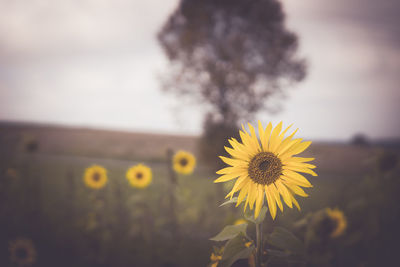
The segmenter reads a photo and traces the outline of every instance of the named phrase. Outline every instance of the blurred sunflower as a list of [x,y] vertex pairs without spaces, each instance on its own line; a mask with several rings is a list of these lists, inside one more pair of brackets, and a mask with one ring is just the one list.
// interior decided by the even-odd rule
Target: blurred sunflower
[[234,225],[238,225],[247,223],[248,222],[244,219],[237,219],[234,223]]
[[16,169],[12,168],[8,168],[6,171],[6,176],[10,178],[13,178],[14,179],[19,177],[18,171]]
[[191,174],[193,171],[195,167],[196,163],[196,159],[193,154],[181,150],[176,153],[173,158],[173,168],[177,173],[186,174]]
[[152,180],[152,172],[150,168],[142,164],[138,164],[138,165],[132,167],[128,169],[126,173],[126,177],[132,186],[138,188],[143,188],[148,187]]
[[342,235],[347,227],[347,221],[345,216],[343,212],[337,208],[333,209],[329,208],[326,208],[326,213],[333,224],[332,226],[332,230],[330,234],[331,238],[335,238],[339,236]]
[[84,181],[87,186],[94,189],[99,189],[105,186],[107,182],[108,178],[107,177],[107,171],[104,167],[97,165],[93,165],[85,170],[84,177]]
[[297,130],[284,139],[284,136],[291,126],[287,127],[282,133],[282,121],[273,129],[271,122],[264,130],[262,123],[258,122],[259,140],[253,126],[249,123],[250,134],[248,134],[242,125],[243,131],[239,131],[242,143],[233,138],[228,141],[233,148],[225,147],[226,151],[233,157],[231,158],[220,156],[221,159],[230,166],[216,172],[222,176],[214,181],[216,183],[229,181],[237,178],[237,179],[231,191],[226,197],[232,198],[235,193],[240,191],[238,195],[237,206],[245,200],[244,210],[248,205],[251,211],[255,207],[255,212],[254,217],[257,218],[264,203],[264,196],[265,194],[270,213],[273,219],[276,217],[277,207],[283,212],[281,196],[286,205],[292,208],[293,204],[300,210],[300,206],[294,196],[296,194],[304,197],[308,196],[300,186],[305,187],[312,187],[311,183],[302,175],[298,173],[300,172],[318,176],[312,169],[316,166],[306,163],[315,159],[313,158],[294,157],[294,155],[301,153],[311,144],[311,141],[301,142],[303,139],[292,139]]
[[28,266],[33,264],[36,260],[36,250],[34,246],[32,241],[29,239],[23,238],[19,238],[14,240],[9,243],[10,261],[14,263],[19,266]]

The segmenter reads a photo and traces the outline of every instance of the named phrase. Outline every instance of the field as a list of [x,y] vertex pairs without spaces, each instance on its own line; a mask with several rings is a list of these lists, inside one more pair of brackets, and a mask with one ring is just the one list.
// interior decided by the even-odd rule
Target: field
[[[227,189],[212,182],[218,176],[203,163],[198,152],[198,136],[178,136],[32,125],[2,123],[0,127],[0,266],[11,266],[9,258],[9,241],[19,237],[28,238],[33,241],[37,255],[34,266],[205,266],[209,264],[212,247],[216,243],[208,240],[224,227],[241,217],[241,209],[228,206],[218,207],[223,201]],[[299,262],[311,266],[377,266],[383,263],[390,263],[394,256],[399,213],[397,205],[399,189],[399,164],[385,168],[385,158],[381,156],[388,154],[398,157],[399,149],[370,145],[359,146],[339,143],[313,143],[304,155],[315,157],[318,176],[309,178],[314,188],[307,189],[308,198],[298,198],[302,210],[284,208],[275,221],[268,219],[264,231],[271,232],[274,226],[283,226],[292,231],[300,238],[305,237],[300,222],[325,207],[339,207],[347,215],[348,225],[345,235],[329,244],[328,255],[323,259]],[[175,151],[183,149],[194,153],[199,160],[193,175],[178,175],[176,183],[170,181],[167,149]],[[131,187],[125,177],[126,169],[138,163],[144,163],[152,168],[153,182],[148,188],[140,189]],[[94,164],[103,165],[108,171],[108,183],[104,188],[96,191],[85,186],[82,179],[85,169]],[[288,265],[278,261],[279,267]]]

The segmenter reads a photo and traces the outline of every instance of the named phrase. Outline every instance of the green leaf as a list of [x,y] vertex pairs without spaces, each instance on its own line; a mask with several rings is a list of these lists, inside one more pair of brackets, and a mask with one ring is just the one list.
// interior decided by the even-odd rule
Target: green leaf
[[265,218],[268,210],[268,207],[265,205],[261,208],[259,216],[258,216],[256,220],[254,217],[254,211],[247,209],[244,215],[245,218],[250,221],[256,224],[258,224],[264,221]]
[[232,199],[226,201],[219,206],[220,207],[224,206],[228,204],[238,203],[237,202],[238,197],[237,199],[237,197],[233,197]]
[[245,259],[249,257],[254,250],[255,249],[254,245],[249,246],[251,247],[246,247],[245,243],[249,242],[249,238],[248,240],[243,233],[240,233],[234,238],[228,241],[225,246],[224,252],[222,256],[222,261],[219,262],[218,266],[224,267],[228,267],[230,266],[235,262],[240,259]]
[[210,239],[210,240],[217,241],[223,241],[234,238],[236,236],[240,233],[246,234],[247,224],[248,223],[243,223],[245,224],[235,225],[229,225],[224,228],[220,233]]
[[285,250],[287,250],[294,254],[304,254],[305,250],[304,245],[296,236],[284,228],[280,227],[275,227],[274,230],[269,236],[267,240],[268,243],[278,248]]

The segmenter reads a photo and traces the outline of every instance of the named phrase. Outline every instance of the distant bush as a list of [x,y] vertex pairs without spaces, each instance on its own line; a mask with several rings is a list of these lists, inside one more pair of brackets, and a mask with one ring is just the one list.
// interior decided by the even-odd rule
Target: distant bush
[[360,133],[353,136],[350,142],[352,145],[361,146],[368,146],[370,143],[366,135]]

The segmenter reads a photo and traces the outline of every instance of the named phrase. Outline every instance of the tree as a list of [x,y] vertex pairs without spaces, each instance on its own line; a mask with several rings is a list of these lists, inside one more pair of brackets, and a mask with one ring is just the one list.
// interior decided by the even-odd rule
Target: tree
[[302,80],[305,75],[305,61],[295,56],[298,44],[296,35],[286,29],[284,23],[285,18],[280,2],[272,0],[181,0],[177,8],[169,18],[159,33],[158,38],[171,63],[170,72],[163,78],[163,86],[165,90],[181,95],[188,96],[197,101],[201,101],[209,106],[209,112],[206,117],[205,126],[212,125],[216,129],[219,124],[227,128],[237,127],[238,120],[249,119],[258,111],[271,108],[269,101],[272,96],[283,92],[283,88],[288,84]]

